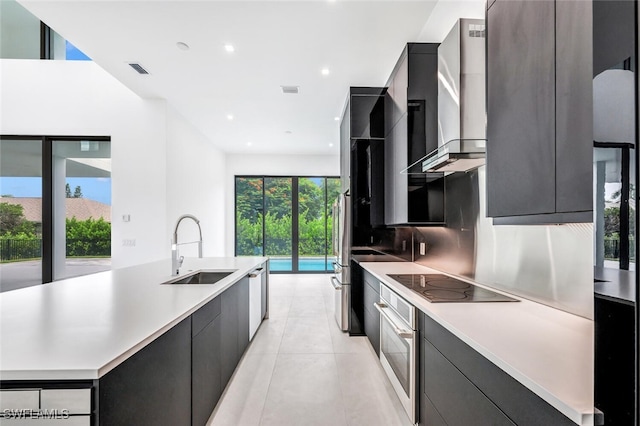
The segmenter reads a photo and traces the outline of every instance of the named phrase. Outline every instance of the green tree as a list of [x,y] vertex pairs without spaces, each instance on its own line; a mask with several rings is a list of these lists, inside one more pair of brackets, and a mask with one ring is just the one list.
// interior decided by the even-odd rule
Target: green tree
[[300,178],[298,182],[298,192],[299,210],[300,214],[306,213],[307,217],[310,219],[315,219],[323,217],[324,213],[324,189],[309,178]]
[[65,194],[66,198],[72,198],[72,194],[71,192],[70,185],[67,183],[66,182],[65,189]]
[[15,204],[5,203],[0,203],[0,235],[8,237],[21,234],[25,237],[29,237],[36,238],[36,233],[35,224],[27,220],[24,215],[23,206]]
[[76,186],[74,191],[73,198],[82,198],[83,196],[82,191],[80,186]]

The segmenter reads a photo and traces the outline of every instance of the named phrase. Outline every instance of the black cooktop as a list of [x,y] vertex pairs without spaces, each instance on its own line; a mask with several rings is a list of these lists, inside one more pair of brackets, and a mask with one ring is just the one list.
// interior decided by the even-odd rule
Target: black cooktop
[[474,285],[442,274],[389,274],[388,276],[410,289],[415,291],[425,298],[430,302],[514,302],[519,300]]

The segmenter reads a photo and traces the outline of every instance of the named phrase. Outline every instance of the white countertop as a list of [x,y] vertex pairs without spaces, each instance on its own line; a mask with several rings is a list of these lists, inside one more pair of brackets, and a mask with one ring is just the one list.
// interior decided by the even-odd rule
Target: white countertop
[[[443,273],[414,263],[359,263],[363,268],[388,285],[407,300],[555,408],[579,425],[593,425],[594,333],[593,321],[515,296],[521,302],[471,303],[431,303],[417,293],[388,277],[387,274],[413,273]],[[471,280],[465,280],[481,286]]]
[[199,269],[236,270],[233,274],[213,285],[160,285],[170,279],[171,261],[167,260],[79,277],[7,292],[0,294],[0,380],[43,380],[96,379],[102,376],[222,292],[268,258],[261,257],[241,257],[237,258],[186,258],[180,275]]

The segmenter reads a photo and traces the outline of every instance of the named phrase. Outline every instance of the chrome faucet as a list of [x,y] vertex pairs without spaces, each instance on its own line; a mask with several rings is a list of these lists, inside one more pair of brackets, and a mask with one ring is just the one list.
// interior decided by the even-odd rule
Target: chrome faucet
[[[198,257],[202,259],[202,234],[200,224],[198,219],[194,216],[189,214],[186,214],[179,217],[175,226],[173,236],[171,250],[172,248],[172,275],[179,275],[179,270],[182,265],[185,256],[179,256],[178,251],[178,229],[180,224],[182,220],[186,218],[190,219],[194,221],[198,227],[199,232],[198,251]],[[192,243],[194,242],[190,242],[188,243],[182,243],[179,245]]]

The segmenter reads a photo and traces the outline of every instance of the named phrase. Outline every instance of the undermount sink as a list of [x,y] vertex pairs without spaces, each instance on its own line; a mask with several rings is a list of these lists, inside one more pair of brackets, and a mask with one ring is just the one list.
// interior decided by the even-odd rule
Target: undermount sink
[[196,271],[188,275],[179,277],[169,281],[162,283],[163,284],[213,284],[227,277],[238,270],[213,271],[211,270],[202,270],[200,271]]

